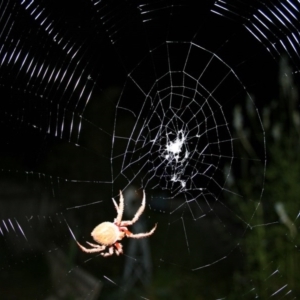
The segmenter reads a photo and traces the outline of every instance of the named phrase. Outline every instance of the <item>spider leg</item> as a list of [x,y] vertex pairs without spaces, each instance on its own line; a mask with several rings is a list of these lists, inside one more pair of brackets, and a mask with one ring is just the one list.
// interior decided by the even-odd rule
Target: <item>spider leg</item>
[[132,220],[124,221],[119,220],[122,222],[120,222],[120,226],[129,226],[135,223],[139,218],[143,212],[145,208],[146,200],[145,190],[143,190],[143,197],[141,205],[134,216]]
[[112,199],[113,203],[117,212],[118,215],[119,212],[119,208],[115,200],[114,199],[113,197]]
[[100,254],[104,257],[112,256],[114,254],[114,250],[113,246],[110,246],[108,250],[109,250],[109,252],[103,253]]
[[115,206],[117,211],[117,217],[115,219],[114,223],[117,225],[119,225],[121,222],[123,214],[124,208],[124,198],[121,191],[120,189],[120,202],[118,207],[114,199],[113,200]]
[[95,248],[102,248],[104,250],[106,247],[107,246],[95,244],[88,242],[86,242],[86,243]]
[[122,254],[123,253],[122,244],[121,244],[117,242],[113,245],[116,247],[115,251],[117,255]]
[[148,237],[148,236],[152,235],[155,230],[157,226],[157,224],[155,224],[155,225],[151,230],[151,231],[144,233],[142,233],[134,234],[127,230],[124,230],[125,233],[127,237],[132,238],[136,238],[136,239]]
[[97,247],[91,248],[89,249],[83,246],[77,241],[76,241],[81,250],[87,253],[94,253],[103,251],[106,247],[107,246],[100,247],[102,246],[96,245],[99,246],[99,248]]

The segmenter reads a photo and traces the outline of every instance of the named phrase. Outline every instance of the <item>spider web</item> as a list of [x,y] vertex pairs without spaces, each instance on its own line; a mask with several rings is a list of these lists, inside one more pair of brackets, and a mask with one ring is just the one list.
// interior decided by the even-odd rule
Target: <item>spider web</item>
[[[0,219],[1,255],[1,276],[4,283],[3,294],[43,299],[62,299],[71,295],[76,299],[120,299],[120,294],[143,299],[186,297],[193,299],[197,296],[207,299],[231,299],[235,292],[243,299],[263,298],[296,299],[298,295],[295,289],[296,273],[282,267],[276,256],[265,261],[261,254],[258,269],[260,281],[243,261],[255,261],[249,252],[248,236],[258,236],[254,243],[271,241],[273,229],[288,218],[283,206],[275,206],[280,219],[270,213],[263,219],[261,207],[268,206],[264,201],[265,180],[267,167],[266,121],[262,112],[276,95],[278,64],[282,56],[287,55],[294,70],[286,74],[287,78],[299,79],[299,3],[295,1],[207,1],[200,10],[196,3],[188,1],[64,1],[0,1],[0,41],[1,135],[1,215]],[[118,199],[119,190],[124,191],[126,207],[139,208],[134,201],[145,189],[147,207],[133,231],[146,233],[158,222],[157,231],[147,240],[139,240],[137,244],[123,240],[124,256],[107,258],[80,252],[75,242],[91,241],[90,233],[95,226],[104,221],[113,221],[116,214],[111,198]],[[286,229],[285,235],[298,226],[299,208],[296,204],[296,211],[291,212],[292,225]],[[286,238],[285,245],[292,245],[294,256],[299,259],[296,238]],[[17,282],[25,275],[27,288]],[[129,280],[130,276],[137,277],[138,284]],[[125,210],[126,218],[133,214]]]

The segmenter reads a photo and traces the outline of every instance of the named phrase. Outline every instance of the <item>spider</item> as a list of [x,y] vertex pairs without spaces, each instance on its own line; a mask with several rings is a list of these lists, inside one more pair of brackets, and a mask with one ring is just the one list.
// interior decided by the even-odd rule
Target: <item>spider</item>
[[[120,190],[120,202],[118,206],[116,202],[112,197],[112,200],[117,212],[117,216],[114,220],[114,222],[104,222],[95,227],[91,234],[92,237],[97,244],[87,242],[92,248],[87,248],[83,246],[77,241],[76,241],[81,250],[88,253],[102,252],[100,254],[105,257],[110,256],[114,254],[118,255],[123,254],[122,245],[119,241],[125,237],[134,238],[138,239],[147,237],[153,234],[157,226],[157,224],[153,227],[151,231],[144,233],[132,234],[126,227],[132,225],[139,219],[145,208],[146,200],[145,191],[143,191],[143,198],[142,203],[140,207],[137,211],[132,220],[122,221],[122,217],[124,209],[124,198]],[[108,248],[108,252],[103,252],[106,248]]]

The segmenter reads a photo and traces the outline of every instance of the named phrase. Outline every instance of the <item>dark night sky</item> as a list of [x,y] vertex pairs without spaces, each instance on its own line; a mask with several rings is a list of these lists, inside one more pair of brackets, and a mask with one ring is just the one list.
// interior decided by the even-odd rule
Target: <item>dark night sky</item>
[[[227,163],[241,178],[244,173],[255,182],[250,204],[262,201],[261,192],[264,188],[265,168],[265,133],[268,141],[271,132],[263,129],[260,117],[267,106],[279,96],[278,65],[281,57],[288,57],[293,71],[285,73],[287,77],[299,82],[299,44],[294,42],[294,50],[289,42],[299,31],[298,19],[284,11],[290,21],[282,24],[275,16],[282,3],[278,1],[202,1],[199,8],[199,1],[73,1],[19,1],[0,4],[0,103],[0,174],[4,188],[0,220],[19,221],[25,233],[33,239],[32,244],[19,238],[2,236],[2,257],[9,258],[0,265],[15,278],[24,258],[38,266],[40,258],[46,260],[46,253],[58,248],[69,254],[72,265],[85,268],[98,277],[121,278],[120,260],[103,261],[92,259],[93,266],[71,246],[75,245],[66,222],[74,229],[74,233],[83,241],[90,238],[90,227],[115,214],[110,198],[117,195],[119,190],[132,184],[147,191],[147,228],[158,222],[158,233],[151,242],[153,247],[153,266],[156,278],[172,278],[173,270],[180,277],[174,291],[184,298],[182,283],[199,288],[199,284],[213,290],[216,282],[216,294],[212,291],[208,298],[201,290],[201,299],[216,299],[230,294],[229,286],[244,269],[239,264],[249,255],[244,236],[257,210],[251,206],[251,217],[244,217],[243,205],[250,197],[243,195],[236,200],[238,188],[231,187],[224,172]],[[189,141],[183,147],[189,154],[186,167],[166,158],[168,138],[176,135],[182,128],[187,129]],[[239,107],[245,131],[239,136],[233,121],[235,107]],[[239,278],[245,288],[244,293],[255,289],[256,283],[251,276]],[[243,150],[245,140],[249,142],[255,153]],[[109,296],[112,289],[105,278],[105,293]],[[255,177],[252,172],[258,166],[260,173]],[[27,220],[31,215],[36,227]],[[64,274],[69,279],[69,265]],[[121,258],[122,267],[125,261],[130,256]],[[183,180],[187,188],[180,190]],[[0,229],[7,230],[0,221]],[[184,162],[183,151],[179,157]],[[17,217],[11,212],[18,210]],[[117,290],[124,289],[121,283]],[[195,268],[200,272],[189,272]]]

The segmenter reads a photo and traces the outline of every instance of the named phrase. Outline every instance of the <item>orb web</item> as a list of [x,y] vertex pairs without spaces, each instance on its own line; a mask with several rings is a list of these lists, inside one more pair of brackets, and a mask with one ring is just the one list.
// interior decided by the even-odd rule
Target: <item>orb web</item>
[[[115,135],[113,144],[112,159],[116,182],[123,180],[127,185],[134,183],[141,184],[145,188],[167,190],[170,194],[171,198],[185,194],[188,204],[191,199],[196,202],[195,208],[191,209],[194,218],[200,218],[210,208],[210,202],[218,201],[226,193],[234,193],[226,183],[231,172],[231,167],[234,160],[242,160],[233,152],[240,140],[233,138],[233,128],[231,107],[247,94],[245,87],[234,71],[217,55],[192,42],[173,42],[169,41],[154,49],[150,49],[149,54],[129,73],[116,108]],[[258,159],[261,163],[261,173],[265,173],[264,156]],[[128,120],[126,131],[124,134],[124,119]],[[166,62],[158,65],[152,63],[154,59],[159,62]],[[261,125],[261,137],[263,142],[263,129]],[[204,201],[206,208],[201,206]],[[152,64],[152,68],[147,67]]]
[[[299,207],[293,197],[295,189],[287,188],[284,203],[273,203],[272,190],[280,191],[281,181],[289,187],[292,175],[280,176],[280,181],[265,184],[267,155],[273,153],[266,142],[283,139],[284,134],[274,124],[276,107],[278,65],[287,56],[292,66],[283,70],[284,83],[290,82],[284,93],[293,96],[289,108],[298,106],[297,89],[291,82],[299,80],[299,3],[295,1],[208,1],[201,3],[202,9],[191,1],[71,1],[26,0],[20,1],[0,2],[0,87],[3,97],[0,111],[2,144],[0,162],[1,219],[0,223],[1,269],[10,274],[8,282],[18,291],[17,273],[43,264],[45,259],[53,275],[48,286],[37,291],[28,298],[47,298],[53,292],[79,298],[92,298],[101,291],[103,299],[128,294],[146,299],[164,296],[185,298],[198,296],[207,299],[229,298],[237,295],[244,299],[252,298],[295,299],[297,276],[292,261],[298,259],[297,227],[299,222]],[[124,256],[104,260],[100,255],[89,256],[78,249],[76,242],[92,241],[90,234],[95,226],[105,221],[113,221],[117,214],[110,198],[117,199],[121,189],[126,199],[124,217],[129,220],[143,189],[146,194],[146,209],[133,231],[145,232],[158,223],[155,233],[148,239],[135,241],[123,240]],[[299,126],[298,107],[283,123]],[[41,286],[25,272],[26,287]],[[275,162],[284,164],[288,155],[284,154]],[[266,187],[268,197],[263,194]]]

